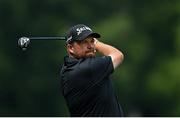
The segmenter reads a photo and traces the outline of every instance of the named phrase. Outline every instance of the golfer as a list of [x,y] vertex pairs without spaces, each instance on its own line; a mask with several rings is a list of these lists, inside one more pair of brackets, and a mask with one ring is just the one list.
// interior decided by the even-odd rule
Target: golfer
[[[113,72],[122,62],[124,57],[121,51],[112,46],[111,46],[100,41],[98,38],[100,38],[100,34],[94,32],[87,26],[82,24],[78,24],[70,28],[67,34],[67,38],[66,45],[68,55],[64,57],[64,63],[61,70],[61,75],[62,93],[65,99],[71,116],[84,117],[106,117],[106,116],[110,117],[117,116],[117,117],[122,116],[122,110],[114,91],[111,80],[109,77]],[[99,52],[103,56],[95,56],[96,52]]]

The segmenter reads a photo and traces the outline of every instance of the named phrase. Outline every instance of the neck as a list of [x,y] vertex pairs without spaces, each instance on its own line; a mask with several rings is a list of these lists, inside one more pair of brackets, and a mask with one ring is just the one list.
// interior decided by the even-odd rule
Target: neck
[[78,57],[70,53],[68,53],[68,56],[72,58],[79,59]]

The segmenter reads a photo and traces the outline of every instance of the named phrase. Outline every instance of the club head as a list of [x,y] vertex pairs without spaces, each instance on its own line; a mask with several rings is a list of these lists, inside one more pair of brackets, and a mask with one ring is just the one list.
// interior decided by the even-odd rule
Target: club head
[[30,39],[26,37],[21,37],[20,39],[19,37],[18,44],[22,49],[24,52],[26,50],[30,42]]

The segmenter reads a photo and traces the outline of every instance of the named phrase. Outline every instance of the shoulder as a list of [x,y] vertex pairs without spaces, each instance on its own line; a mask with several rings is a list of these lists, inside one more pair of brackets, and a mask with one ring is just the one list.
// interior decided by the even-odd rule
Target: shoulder
[[102,56],[100,57],[92,57],[87,59],[87,63],[90,64],[103,64],[112,62],[112,61],[110,56]]
[[86,69],[94,68],[103,67],[107,67],[108,65],[112,65],[112,60],[110,56],[101,56],[99,57],[92,57],[84,59],[83,59],[79,62],[81,66],[79,67]]

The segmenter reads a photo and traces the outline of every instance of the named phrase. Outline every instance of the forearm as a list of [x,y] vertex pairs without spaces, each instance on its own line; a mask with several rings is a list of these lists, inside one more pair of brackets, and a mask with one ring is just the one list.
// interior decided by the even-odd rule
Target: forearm
[[111,56],[114,68],[116,68],[121,62],[122,64],[122,62],[124,58],[124,56],[122,52],[114,47],[99,41],[96,39],[95,40],[95,47],[98,52],[99,52],[103,55],[107,56]]

